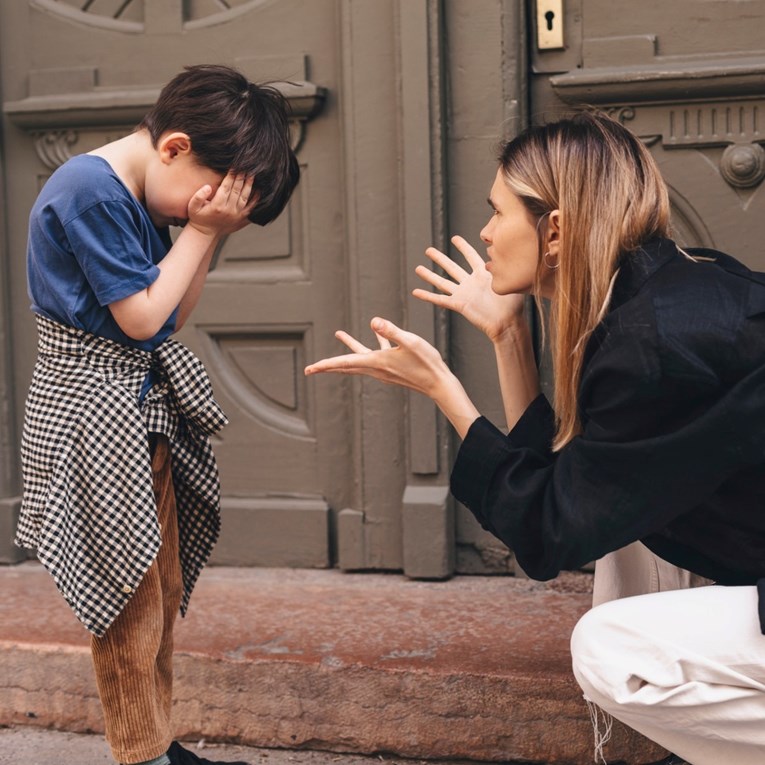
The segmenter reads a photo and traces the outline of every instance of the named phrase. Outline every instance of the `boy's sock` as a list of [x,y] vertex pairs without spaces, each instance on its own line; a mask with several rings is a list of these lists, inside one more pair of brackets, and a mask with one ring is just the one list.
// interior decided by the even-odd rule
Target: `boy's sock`
[[173,741],[168,751],[168,755],[170,760],[170,765],[249,765],[242,761],[230,762],[232,761],[213,761],[200,757],[191,751],[184,748],[177,741]]
[[171,765],[170,759],[167,754],[162,754],[157,758],[137,764],[138,765]]

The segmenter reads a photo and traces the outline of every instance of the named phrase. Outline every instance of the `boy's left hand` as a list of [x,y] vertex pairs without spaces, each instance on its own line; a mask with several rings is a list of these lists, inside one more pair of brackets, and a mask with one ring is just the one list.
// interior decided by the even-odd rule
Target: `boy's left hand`
[[251,198],[254,178],[243,174],[236,174],[230,171],[223,179],[215,193],[211,196],[212,188],[207,184],[192,196],[188,206],[188,225],[192,226],[204,234],[214,236],[229,234],[241,229],[249,223],[248,217],[257,202],[257,194]]

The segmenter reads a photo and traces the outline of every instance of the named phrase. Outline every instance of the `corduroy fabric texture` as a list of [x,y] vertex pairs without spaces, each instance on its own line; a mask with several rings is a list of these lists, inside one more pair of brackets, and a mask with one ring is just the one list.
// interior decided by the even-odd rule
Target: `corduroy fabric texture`
[[171,726],[173,627],[181,602],[183,587],[179,557],[177,515],[171,470],[170,446],[166,435],[151,434],[153,439],[152,474],[162,541],[158,554],[131,598],[122,611],[102,637],[91,636],[91,647],[98,689],[104,713],[106,736],[116,760],[127,765],[157,758],[168,750],[172,740]]

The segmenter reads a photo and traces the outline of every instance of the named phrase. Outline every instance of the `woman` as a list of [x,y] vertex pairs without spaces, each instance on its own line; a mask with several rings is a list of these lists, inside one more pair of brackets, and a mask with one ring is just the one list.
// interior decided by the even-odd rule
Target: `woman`
[[[649,153],[627,129],[603,115],[584,114],[530,130],[504,145],[489,201],[493,215],[480,234],[487,247],[488,263],[459,236],[452,240],[470,265],[467,271],[433,248],[426,253],[450,278],[420,266],[416,272],[438,291],[415,290],[416,297],[458,312],[487,334],[495,348],[509,435],[505,436],[480,414],[436,350],[420,338],[379,318],[371,321],[381,349],[372,351],[342,331],[336,334],[353,353],[313,363],[306,371],[364,374],[422,392],[434,400],[463,439],[452,474],[451,490],[488,530],[508,545],[530,577],[544,580],[637,543],[669,569],[680,567],[719,585],[641,595],[601,604],[583,617],[572,636],[573,669],[587,699],[670,750],[694,765],[761,765],[765,760],[765,325],[765,275],[753,273],[731,257],[712,250],[681,250],[669,238],[669,202],[666,188]],[[549,331],[555,379],[553,406],[540,393],[529,330],[522,312],[523,294],[550,299]]]

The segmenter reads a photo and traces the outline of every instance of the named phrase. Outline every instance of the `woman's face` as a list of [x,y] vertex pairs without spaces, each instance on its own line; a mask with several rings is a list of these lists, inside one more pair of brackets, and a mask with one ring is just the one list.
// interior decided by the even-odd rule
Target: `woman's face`
[[[492,276],[492,289],[496,294],[531,293],[534,287],[539,259],[539,247],[537,233],[538,219],[531,214],[517,196],[506,186],[501,168],[497,172],[488,201],[493,211],[491,218],[481,232],[481,238],[487,245],[488,260],[486,267]],[[555,269],[545,268],[540,289],[542,297],[551,297],[554,283]],[[556,219],[550,223],[557,224],[557,210],[549,216]],[[555,262],[551,253],[550,262]]]

